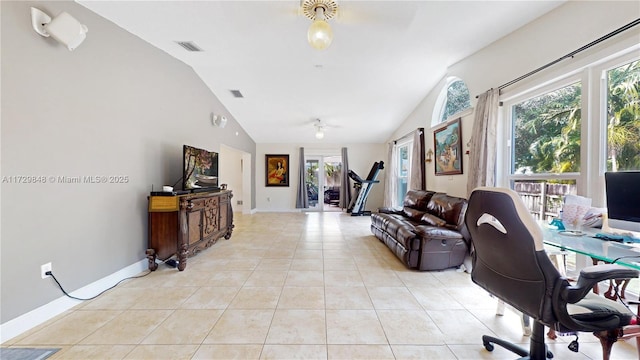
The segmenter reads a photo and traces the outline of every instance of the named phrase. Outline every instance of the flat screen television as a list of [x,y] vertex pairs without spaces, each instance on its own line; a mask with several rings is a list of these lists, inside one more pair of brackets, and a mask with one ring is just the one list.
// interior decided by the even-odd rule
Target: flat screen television
[[607,206],[608,218],[608,226],[614,231],[631,232],[636,238],[640,232],[640,171],[626,171],[622,172],[605,172],[605,182]]
[[218,153],[205,150],[186,145],[183,145],[183,190],[204,189],[214,189],[218,188]]

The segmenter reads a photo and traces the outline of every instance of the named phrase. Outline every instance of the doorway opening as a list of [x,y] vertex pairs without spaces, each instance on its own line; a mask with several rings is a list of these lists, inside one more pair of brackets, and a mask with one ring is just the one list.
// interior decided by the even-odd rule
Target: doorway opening
[[340,188],[342,173],[342,159],[340,155],[334,155],[330,156],[305,156],[305,181],[307,189],[307,195],[309,206],[308,211],[342,211],[339,206],[340,194]]
[[220,183],[226,183],[228,189],[233,191],[232,207],[234,212],[241,212],[245,214],[250,214],[252,210],[253,197],[252,193],[251,180],[253,175],[251,170],[252,162],[252,158],[250,153],[221,144],[220,149],[220,161],[219,165],[220,173]]

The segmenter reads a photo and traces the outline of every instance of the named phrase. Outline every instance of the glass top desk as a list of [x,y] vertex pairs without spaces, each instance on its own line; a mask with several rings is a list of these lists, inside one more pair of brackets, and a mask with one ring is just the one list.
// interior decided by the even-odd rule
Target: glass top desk
[[640,244],[629,244],[595,238],[594,235],[602,230],[589,228],[583,230],[583,235],[570,235],[564,234],[560,231],[550,228],[546,223],[538,223],[543,232],[545,244],[550,246],[588,256],[594,259],[601,260],[608,263],[614,262],[618,264],[640,270]]
[[[550,228],[549,225],[543,222],[537,222],[542,230],[545,245],[580,254],[609,263],[615,262],[617,264],[640,270],[640,244],[635,244],[623,243],[593,237],[602,230],[592,228],[582,229],[582,235],[563,234],[560,230]],[[623,331],[612,336],[618,339],[627,339],[636,338],[636,345],[640,354],[640,333],[636,325],[632,325],[624,327]],[[618,297],[618,291],[616,290],[613,298],[609,292],[611,289],[611,282],[610,289],[604,296],[614,300]],[[527,331],[529,321],[523,315],[523,329]],[[630,279],[622,280],[625,284],[622,288],[621,296],[624,297],[624,290]],[[640,317],[640,306],[636,312]]]

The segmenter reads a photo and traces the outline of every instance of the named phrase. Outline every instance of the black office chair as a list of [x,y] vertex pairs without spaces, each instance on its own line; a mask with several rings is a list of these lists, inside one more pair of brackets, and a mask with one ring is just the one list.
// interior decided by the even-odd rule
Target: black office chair
[[592,286],[602,280],[638,277],[638,271],[614,264],[589,267],[582,270],[576,284],[572,286],[566,278],[562,277],[552,263],[544,250],[542,231],[515,191],[502,188],[477,188],[471,193],[465,219],[473,247],[472,259],[473,263],[471,275],[473,282],[534,320],[529,352],[523,348],[491,336],[483,336],[483,345],[489,351],[493,350],[493,344],[500,345],[526,359],[542,360],[553,355],[547,351],[544,341],[544,326],[550,327],[561,333],[593,332],[601,341],[603,348],[603,359],[608,360],[612,345],[621,334],[621,329],[635,320],[634,315],[627,307],[614,301],[591,293]]

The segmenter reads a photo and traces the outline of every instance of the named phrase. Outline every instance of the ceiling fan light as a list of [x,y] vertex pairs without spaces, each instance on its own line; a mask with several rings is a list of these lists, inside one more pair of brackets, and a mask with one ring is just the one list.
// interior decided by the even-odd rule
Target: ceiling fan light
[[318,139],[323,139],[324,137],[324,127],[320,119],[316,119],[317,122],[314,125],[316,129],[315,137]]
[[324,13],[324,7],[318,6],[315,10],[315,18],[313,22],[309,27],[307,35],[309,44],[315,49],[322,50],[326,48],[331,44],[333,37],[332,29],[326,20]]
[[322,20],[315,20],[310,26],[308,30],[308,41],[311,46],[316,49],[321,50],[327,48],[331,44],[333,37],[332,30],[330,26],[326,21]]

